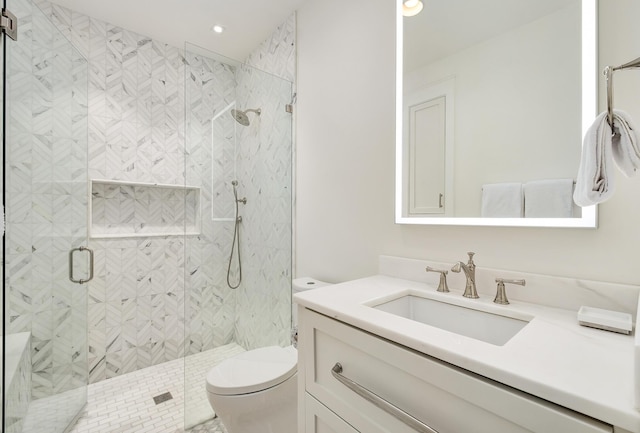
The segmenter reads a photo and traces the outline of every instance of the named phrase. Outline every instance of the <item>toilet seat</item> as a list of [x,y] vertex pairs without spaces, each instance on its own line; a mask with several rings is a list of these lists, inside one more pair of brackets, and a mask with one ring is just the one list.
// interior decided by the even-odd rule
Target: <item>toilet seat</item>
[[211,369],[207,375],[206,392],[221,395],[238,395],[252,393],[268,389],[285,381],[295,374],[297,370],[297,351],[292,345],[284,348],[277,346],[270,346],[245,352],[224,361]]

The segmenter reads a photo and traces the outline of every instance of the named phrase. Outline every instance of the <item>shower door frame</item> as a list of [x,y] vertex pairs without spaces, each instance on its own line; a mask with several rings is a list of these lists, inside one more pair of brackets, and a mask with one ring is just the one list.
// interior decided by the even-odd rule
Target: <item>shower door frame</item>
[[[3,34],[0,37],[0,74],[2,78],[0,80],[0,128],[2,136],[2,152],[0,152],[0,187],[2,191],[1,217],[2,219],[2,243],[0,253],[0,283],[2,287],[2,310],[0,313],[0,329],[1,333],[0,352],[0,357],[2,381],[0,384],[0,398],[1,402],[0,415],[0,426],[4,432],[5,422],[5,395],[6,391],[5,380],[6,374],[5,351],[5,345],[6,341],[5,336],[5,281],[4,277],[5,249],[5,171],[4,167],[5,161],[5,130],[4,126],[5,122],[5,73],[5,40],[7,36]],[[6,9],[6,0],[2,0],[1,5],[2,9]]]

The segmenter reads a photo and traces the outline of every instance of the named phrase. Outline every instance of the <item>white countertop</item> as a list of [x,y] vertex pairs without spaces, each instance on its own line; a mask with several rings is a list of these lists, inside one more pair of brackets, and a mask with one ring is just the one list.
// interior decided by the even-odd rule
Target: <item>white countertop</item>
[[[483,296],[473,300],[462,298],[462,292],[452,289],[451,293],[438,293],[434,284],[414,281],[382,275],[378,275],[296,294],[293,300],[300,305],[436,358],[627,430],[640,433],[640,412],[634,408],[634,337],[580,326],[575,311],[512,300],[510,305],[503,306],[492,303],[493,297]],[[502,347],[443,330],[362,305],[377,298],[398,296],[409,290],[427,291],[430,297],[478,305],[483,309],[498,312],[502,310],[534,316],[533,320]]]

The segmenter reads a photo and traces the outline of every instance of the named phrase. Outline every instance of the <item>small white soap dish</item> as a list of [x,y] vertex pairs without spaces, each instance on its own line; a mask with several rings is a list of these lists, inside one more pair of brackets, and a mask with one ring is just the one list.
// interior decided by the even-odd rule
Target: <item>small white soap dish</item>
[[590,327],[611,331],[624,334],[630,334],[632,330],[632,318],[631,314],[596,308],[590,307],[582,306],[578,312],[578,321],[580,325]]

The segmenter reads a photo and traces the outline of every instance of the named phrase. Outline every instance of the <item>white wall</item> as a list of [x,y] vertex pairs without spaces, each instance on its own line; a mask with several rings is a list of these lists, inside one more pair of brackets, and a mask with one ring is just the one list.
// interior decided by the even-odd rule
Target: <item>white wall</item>
[[[394,225],[394,55],[394,2],[390,0],[309,0],[298,12],[298,66],[297,201],[297,276],[307,275],[335,282],[376,274],[378,254],[386,254],[451,262],[464,259],[467,251],[475,251],[478,266],[636,284],[640,283],[637,265],[640,255],[637,248],[640,236],[640,179],[627,179],[617,173],[617,192],[613,198],[600,206],[599,229],[567,229],[413,226]],[[602,1],[600,20],[601,63],[623,63],[640,55],[636,42],[640,37],[637,21],[640,16],[640,4],[633,0],[617,0],[616,2]],[[616,74],[615,106],[626,110],[640,123],[640,72],[626,71]]]

